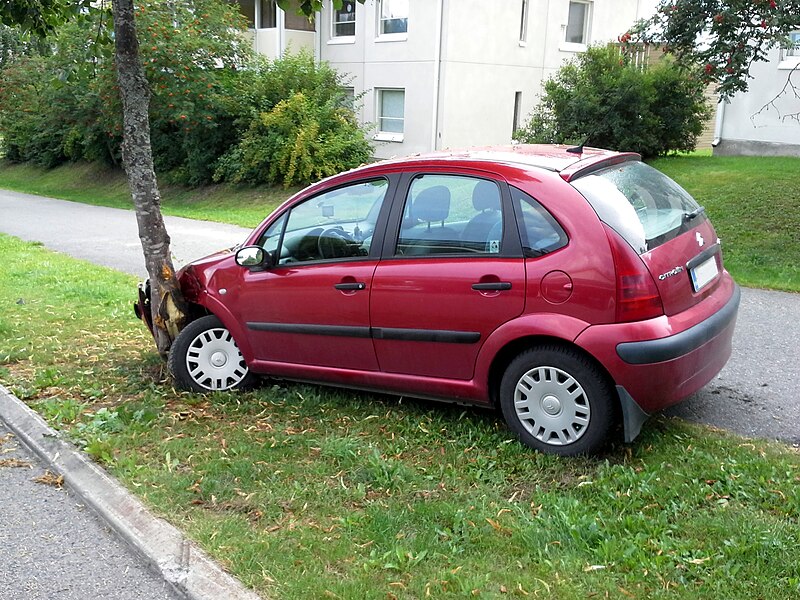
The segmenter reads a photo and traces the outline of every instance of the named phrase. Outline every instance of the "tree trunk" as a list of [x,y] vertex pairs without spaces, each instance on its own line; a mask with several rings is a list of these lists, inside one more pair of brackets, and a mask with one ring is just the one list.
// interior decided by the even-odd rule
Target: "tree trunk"
[[115,58],[124,119],[122,150],[123,165],[126,172],[138,223],[139,233],[151,286],[150,304],[153,318],[153,333],[159,353],[165,358],[172,342],[186,321],[186,306],[175,273],[170,254],[170,243],[161,212],[161,200],[154,170],[150,138],[149,107],[150,92],[140,57],[136,29],[133,0],[116,0],[112,3],[115,37]]

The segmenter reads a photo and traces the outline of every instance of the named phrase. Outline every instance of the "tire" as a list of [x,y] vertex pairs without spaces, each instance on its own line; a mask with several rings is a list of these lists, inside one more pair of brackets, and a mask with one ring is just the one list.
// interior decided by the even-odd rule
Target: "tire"
[[192,322],[183,329],[173,343],[168,360],[168,367],[178,388],[197,392],[220,391],[235,389],[246,389],[253,386],[257,380],[257,376],[250,371],[233,337],[216,316],[210,315],[199,318]]
[[502,378],[500,390],[500,405],[505,421],[521,442],[540,452],[567,456],[598,453],[605,445],[616,421],[618,412],[614,389],[598,367],[578,352],[567,348],[552,345],[533,348],[520,354],[509,364]]

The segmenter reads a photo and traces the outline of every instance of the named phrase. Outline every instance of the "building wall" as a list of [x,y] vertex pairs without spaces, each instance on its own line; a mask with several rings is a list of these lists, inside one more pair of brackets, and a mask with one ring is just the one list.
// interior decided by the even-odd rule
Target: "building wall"
[[[522,0],[508,0],[489,2],[478,0],[448,0],[446,18],[446,44],[443,56],[444,86],[440,111],[439,148],[509,143],[512,137],[516,93],[521,92],[520,127],[526,122],[529,114],[538,103],[544,81],[578,53],[586,49],[587,44],[567,44],[565,40],[570,0],[529,0],[526,32],[521,32]],[[592,44],[615,40],[636,20],[640,6],[638,0],[595,0],[591,3],[587,41]]]
[[800,68],[792,72],[791,67],[799,61],[781,61],[780,49],[772,49],[769,54],[769,62],[754,63],[751,69],[752,78],[748,91],[734,96],[724,108],[719,144],[714,150],[714,155],[783,155],[800,156],[800,121],[787,115],[800,114],[800,99],[786,82],[790,75],[796,90],[800,90]]

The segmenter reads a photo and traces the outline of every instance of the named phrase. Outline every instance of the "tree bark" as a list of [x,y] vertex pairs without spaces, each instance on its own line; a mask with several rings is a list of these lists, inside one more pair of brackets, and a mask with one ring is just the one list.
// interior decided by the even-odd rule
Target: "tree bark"
[[116,0],[112,3],[115,38],[115,56],[119,87],[123,108],[123,130],[122,157],[135,209],[146,266],[150,281],[151,294],[150,298],[154,336],[159,353],[165,358],[172,342],[186,321],[186,306],[175,273],[170,254],[170,243],[161,212],[161,200],[153,164],[150,134],[149,111],[150,91],[140,57],[136,28],[133,0]]

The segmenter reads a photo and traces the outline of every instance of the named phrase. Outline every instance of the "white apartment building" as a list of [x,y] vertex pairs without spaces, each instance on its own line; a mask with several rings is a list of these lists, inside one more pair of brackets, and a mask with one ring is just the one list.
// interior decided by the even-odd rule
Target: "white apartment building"
[[249,17],[256,50],[274,57],[289,49],[312,48],[317,58],[326,61],[348,78],[360,121],[374,125],[375,155],[380,158],[458,147],[507,143],[537,102],[544,81],[567,60],[591,44],[616,40],[636,19],[652,15],[653,0],[368,0],[363,4],[354,0],[344,0],[339,10],[328,0],[312,22],[275,8],[273,0],[239,0],[243,12]]

